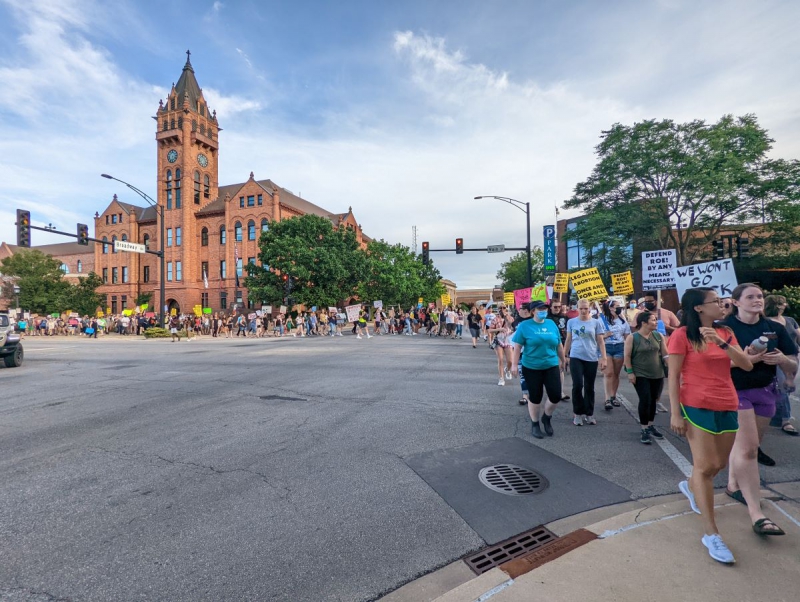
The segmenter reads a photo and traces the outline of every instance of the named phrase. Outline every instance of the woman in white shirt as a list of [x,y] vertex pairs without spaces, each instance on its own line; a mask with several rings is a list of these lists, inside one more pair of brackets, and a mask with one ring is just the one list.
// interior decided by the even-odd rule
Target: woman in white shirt
[[604,410],[609,411],[614,407],[619,407],[620,403],[616,398],[619,386],[620,375],[624,362],[624,341],[631,333],[630,326],[623,314],[623,307],[614,300],[610,300],[602,304],[600,319],[605,329],[604,335],[606,354],[608,361],[604,374],[605,400]]

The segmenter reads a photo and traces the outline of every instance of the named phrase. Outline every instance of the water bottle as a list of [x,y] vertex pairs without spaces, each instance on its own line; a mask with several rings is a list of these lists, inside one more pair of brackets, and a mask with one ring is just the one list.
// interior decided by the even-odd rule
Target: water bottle
[[767,337],[762,335],[754,340],[750,345],[751,351],[755,354],[765,351],[768,347],[768,341]]

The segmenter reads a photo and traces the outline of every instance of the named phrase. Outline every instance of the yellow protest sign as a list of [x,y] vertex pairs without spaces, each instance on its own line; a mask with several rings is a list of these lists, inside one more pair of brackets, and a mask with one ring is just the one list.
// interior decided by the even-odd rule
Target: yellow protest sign
[[588,268],[571,274],[571,283],[579,298],[591,300],[600,300],[608,297],[608,293],[597,268]]
[[535,284],[532,288],[531,291],[530,301],[537,301],[549,302],[546,285],[544,282]]
[[556,273],[554,279],[553,291],[557,293],[567,293],[569,284],[569,273]]
[[506,305],[514,305],[514,301],[515,301],[513,292],[504,292],[504,301]]
[[423,304],[424,303],[424,299],[425,298],[421,297],[417,299],[419,304]]
[[130,316],[132,313],[132,311],[128,309],[124,309],[123,311],[122,309],[122,315],[125,316]]
[[111,308],[109,307],[107,307],[105,313],[107,314],[111,314]]
[[634,286],[631,271],[617,274],[611,274],[612,287],[616,295],[629,295],[634,293]]
[[143,311],[147,310],[148,308],[148,304],[145,303],[140,306],[140,310]]
[[199,317],[202,316],[202,305],[195,305],[193,308],[194,314]]
[[176,308],[172,308],[170,311],[170,315],[173,316],[177,316],[177,312]]
[[97,317],[100,318],[104,317],[104,312],[102,310],[98,310],[97,313]]
[[449,294],[445,294],[441,295],[441,300],[444,305],[449,305],[451,302],[451,298]]

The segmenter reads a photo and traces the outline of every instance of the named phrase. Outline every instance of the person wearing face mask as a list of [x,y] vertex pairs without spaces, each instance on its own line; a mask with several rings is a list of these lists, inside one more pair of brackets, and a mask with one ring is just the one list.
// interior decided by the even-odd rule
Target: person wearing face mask
[[[565,362],[564,350],[558,329],[553,321],[547,319],[548,314],[546,302],[534,301],[527,306],[532,313],[532,320],[521,321],[513,337],[514,349],[512,364],[512,373],[515,377],[521,371],[525,378],[529,391],[528,406],[529,415],[532,421],[531,434],[534,438],[540,439],[544,437],[542,429],[547,436],[553,436],[551,419],[557,404],[561,398],[561,387],[560,368]],[[543,408],[541,404],[545,390],[548,398]]]
[[[548,318],[554,322],[558,327],[561,338],[562,346],[566,340],[567,330],[566,325],[568,320],[566,306],[558,299],[552,299],[548,314]],[[570,400],[570,396],[564,393],[564,385],[566,378],[566,365],[563,365],[561,371],[562,392],[561,401],[565,401]]]
[[564,347],[572,378],[572,398],[574,415],[573,424],[578,427],[584,424],[597,425],[594,415],[595,391],[595,381],[598,368],[605,371],[607,360],[603,334],[604,326],[590,315],[590,301],[581,298],[578,302],[579,317],[570,319],[567,324],[567,335]]
[[635,299],[631,299],[625,309],[625,318],[632,330],[636,327],[636,316],[642,311],[638,308],[638,304]]
[[644,308],[652,313],[656,313],[658,323],[658,331],[663,335],[670,336],[680,325],[680,321],[674,313],[669,310],[659,307],[658,305],[656,292],[645,292],[644,297]]

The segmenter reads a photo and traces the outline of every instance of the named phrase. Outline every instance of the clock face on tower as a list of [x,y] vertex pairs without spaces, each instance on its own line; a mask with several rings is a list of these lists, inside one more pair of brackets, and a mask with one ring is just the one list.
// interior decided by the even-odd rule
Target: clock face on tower
[[197,155],[197,160],[200,166],[204,168],[208,166],[208,160],[206,156],[201,153]]
[[170,163],[174,163],[177,159],[178,157],[178,153],[175,149],[168,151],[167,158]]

